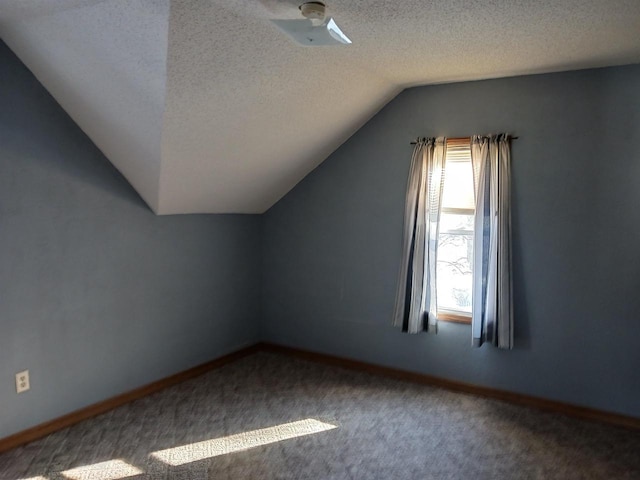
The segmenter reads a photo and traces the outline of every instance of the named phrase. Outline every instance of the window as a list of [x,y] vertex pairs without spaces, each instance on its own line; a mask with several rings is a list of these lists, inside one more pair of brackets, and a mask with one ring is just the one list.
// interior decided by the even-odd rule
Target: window
[[442,206],[439,226],[437,272],[438,320],[471,323],[472,296],[473,234],[475,209],[474,198],[473,171],[471,161],[470,138],[459,139],[447,139],[445,175],[442,197]]
[[[413,149],[407,185],[401,259],[392,323],[411,334],[427,331],[437,333],[438,320],[472,323],[472,340],[475,347],[489,341],[501,348],[513,348],[513,300],[511,270],[511,185],[511,135],[504,133],[487,136],[476,135],[471,138],[446,139],[442,137],[418,138]],[[482,225],[482,230],[474,230],[476,224]],[[475,175],[480,177],[476,188]]]

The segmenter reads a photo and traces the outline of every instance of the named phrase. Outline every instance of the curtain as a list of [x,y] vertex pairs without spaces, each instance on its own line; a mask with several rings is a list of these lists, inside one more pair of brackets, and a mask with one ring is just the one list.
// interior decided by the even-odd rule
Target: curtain
[[471,141],[471,154],[474,177],[475,201],[473,286],[472,293],[472,342],[474,346],[479,346],[489,341],[500,348],[513,349],[513,305],[512,301],[511,250],[510,186],[511,178],[510,137],[505,134],[490,137],[472,136]]
[[417,333],[424,330],[437,333],[436,260],[436,252],[442,192],[444,180],[445,154],[445,138],[418,139],[413,152],[407,187],[404,222],[401,264],[397,289],[393,323],[404,331],[410,333]]

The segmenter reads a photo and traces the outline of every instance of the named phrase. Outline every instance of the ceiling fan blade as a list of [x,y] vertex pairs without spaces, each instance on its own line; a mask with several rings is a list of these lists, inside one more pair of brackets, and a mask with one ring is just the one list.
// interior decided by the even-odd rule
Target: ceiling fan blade
[[311,20],[306,19],[296,20],[272,20],[270,21],[297,43],[304,46],[319,46],[342,45],[347,45],[352,43],[350,39],[343,33],[332,18],[328,18],[326,22],[321,25],[314,25]]

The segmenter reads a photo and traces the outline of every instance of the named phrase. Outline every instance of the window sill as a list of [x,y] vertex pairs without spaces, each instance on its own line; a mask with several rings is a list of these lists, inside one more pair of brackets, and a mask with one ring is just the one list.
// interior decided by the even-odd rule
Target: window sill
[[455,323],[467,324],[471,324],[471,315],[467,314],[448,312],[438,313],[437,317],[439,321],[443,321]]

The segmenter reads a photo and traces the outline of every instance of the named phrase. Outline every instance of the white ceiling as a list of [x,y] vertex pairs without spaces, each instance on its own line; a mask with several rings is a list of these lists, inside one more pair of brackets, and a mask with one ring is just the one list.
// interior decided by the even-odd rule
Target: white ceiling
[[313,48],[298,47],[269,22],[269,18],[300,18],[295,0],[0,0],[0,35],[158,214],[191,213],[263,213],[397,94],[408,86],[615,65],[640,62],[640,0],[452,0],[427,2],[416,0],[328,0],[328,10],[354,45]]

